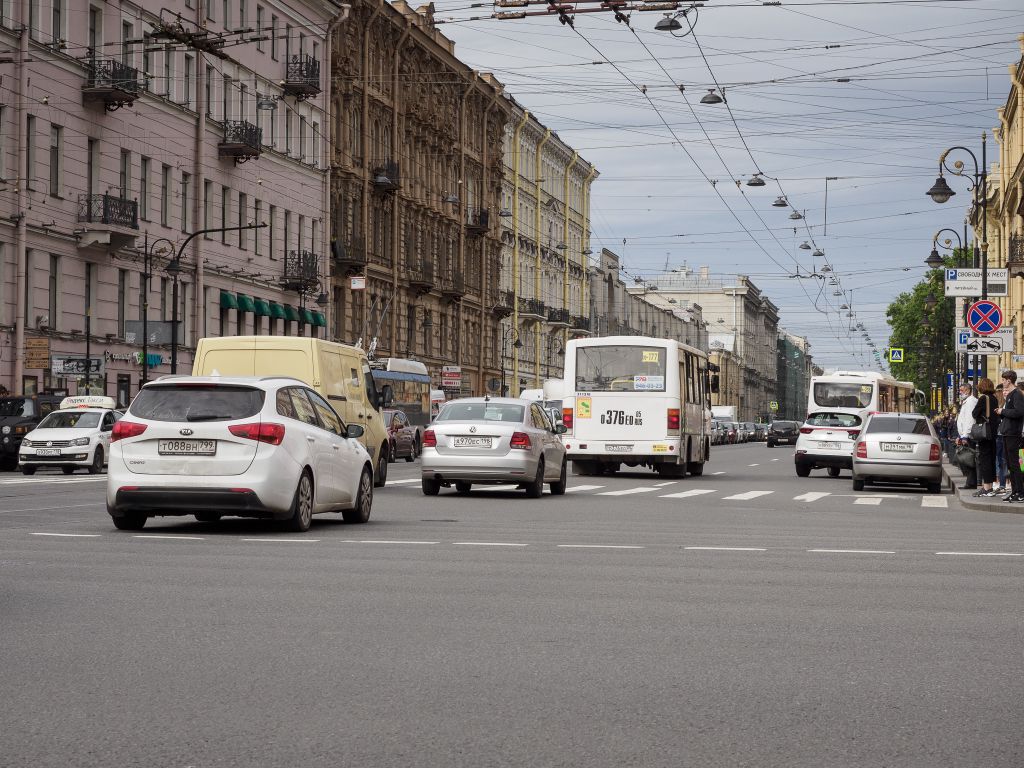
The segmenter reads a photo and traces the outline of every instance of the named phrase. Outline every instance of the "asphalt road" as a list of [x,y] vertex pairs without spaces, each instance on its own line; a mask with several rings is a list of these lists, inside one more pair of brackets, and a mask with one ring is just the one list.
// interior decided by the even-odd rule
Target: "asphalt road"
[[1021,660],[1024,517],[966,511],[951,497],[897,489],[852,492],[848,476],[795,478],[791,450],[755,444],[717,449],[704,477],[670,482],[645,471],[598,478],[571,477],[569,495],[531,500],[512,490],[422,497],[413,464],[393,464],[388,488],[378,489],[369,525],[345,526],[338,516],[316,518],[308,534],[285,534],[269,523],[231,519],[205,526],[185,518],[159,518],[137,534],[113,530],[103,506],[103,478],[0,474],[0,766],[759,766],[1024,766],[1024,667]]

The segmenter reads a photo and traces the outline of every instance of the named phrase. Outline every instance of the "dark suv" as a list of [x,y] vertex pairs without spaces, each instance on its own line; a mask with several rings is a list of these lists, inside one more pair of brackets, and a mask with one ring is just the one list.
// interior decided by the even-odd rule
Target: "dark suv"
[[783,443],[795,445],[799,434],[799,424],[794,421],[774,421],[770,426],[767,432],[767,443],[768,447],[774,447],[775,445]]
[[34,395],[30,396],[0,397],[0,465],[4,468],[12,468],[18,463],[19,449],[24,436],[38,425],[41,420],[52,411],[58,409],[63,397],[52,395]]

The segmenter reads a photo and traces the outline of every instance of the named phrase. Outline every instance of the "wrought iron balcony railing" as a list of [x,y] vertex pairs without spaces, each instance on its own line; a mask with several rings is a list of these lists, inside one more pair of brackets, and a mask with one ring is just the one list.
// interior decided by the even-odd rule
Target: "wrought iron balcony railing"
[[1016,234],[1009,237],[1007,267],[1011,276],[1024,276],[1024,234]]
[[309,55],[292,55],[286,65],[286,76],[283,88],[285,94],[293,96],[301,100],[320,94],[320,62]]
[[562,308],[549,308],[547,314],[547,320],[550,325],[568,327],[570,320],[570,313],[568,309]]
[[489,210],[485,208],[483,209],[471,209],[467,212],[466,227],[467,234],[474,236],[478,236],[486,234],[489,229]]
[[103,103],[105,110],[112,111],[124,106],[130,106],[142,91],[138,70],[112,58],[93,56],[87,62],[87,81],[83,89],[85,100]]
[[591,328],[591,321],[589,317],[579,316],[572,316],[570,323],[571,328],[576,331],[580,331],[589,332]]
[[344,243],[338,240],[331,240],[331,256],[337,271],[352,273],[361,271],[368,264],[368,255],[362,239],[357,236],[349,237],[348,243]]
[[377,191],[384,192],[392,192],[397,190],[400,186],[401,181],[400,172],[400,168],[398,162],[388,159],[377,159],[372,161],[370,165],[371,181]]
[[435,286],[434,270],[434,266],[432,262],[426,259],[415,259],[407,262],[406,272],[404,278],[411,288],[418,293],[425,293],[430,291]]
[[539,320],[547,318],[547,308],[541,300],[518,297],[518,311],[519,315],[528,318],[532,317]]
[[285,253],[283,272],[280,282],[283,289],[304,292],[315,286],[319,283],[319,258],[315,253],[308,251],[289,251]]
[[244,163],[250,159],[259,157],[262,149],[262,128],[246,121],[233,120],[225,120],[224,125],[224,137],[217,147],[220,157],[233,157],[236,164]]
[[79,222],[117,226],[134,229],[138,229],[138,205],[136,201],[105,194],[87,195],[79,195]]

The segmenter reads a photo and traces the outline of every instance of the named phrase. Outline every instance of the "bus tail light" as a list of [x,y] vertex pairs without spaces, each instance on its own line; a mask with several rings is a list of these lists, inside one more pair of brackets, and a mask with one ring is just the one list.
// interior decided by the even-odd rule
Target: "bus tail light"
[[932,444],[930,448],[929,461],[939,461],[941,457],[941,450],[939,444]]
[[436,436],[433,430],[428,429],[423,432],[422,439],[422,447],[436,448],[437,444]]
[[680,429],[680,409],[676,408],[669,408],[667,411],[667,427],[670,433],[671,432],[679,433]]
[[566,407],[562,409],[563,424],[566,428],[567,431],[572,431],[574,424],[574,409],[571,407]]
[[515,449],[530,450],[532,447],[532,443],[529,435],[523,432],[515,432],[512,436],[510,442],[510,448]]
[[856,444],[856,448],[855,453],[857,458],[866,459],[867,455],[866,442],[861,441]]

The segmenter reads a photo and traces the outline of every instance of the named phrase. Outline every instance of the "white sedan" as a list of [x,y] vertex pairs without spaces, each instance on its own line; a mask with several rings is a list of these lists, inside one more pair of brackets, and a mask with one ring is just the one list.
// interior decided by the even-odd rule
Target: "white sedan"
[[98,396],[77,396],[64,399],[59,410],[49,413],[23,440],[19,448],[19,463],[23,475],[34,475],[38,468],[60,467],[65,474],[71,474],[78,468],[86,468],[92,475],[101,473],[108,457],[112,430],[117,420],[123,416],[122,412],[114,409],[113,398]]
[[293,531],[307,531],[313,514],[341,512],[346,522],[364,523],[369,519],[373,496],[372,460],[358,440],[363,427],[344,424],[328,402],[301,381],[286,377],[207,377],[175,376],[162,378],[143,387],[113,431],[107,483],[107,508],[118,530],[141,530],[149,517],[193,515],[201,522],[214,522],[224,515],[282,520]]

